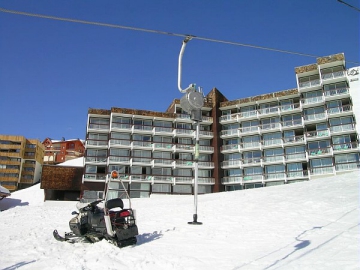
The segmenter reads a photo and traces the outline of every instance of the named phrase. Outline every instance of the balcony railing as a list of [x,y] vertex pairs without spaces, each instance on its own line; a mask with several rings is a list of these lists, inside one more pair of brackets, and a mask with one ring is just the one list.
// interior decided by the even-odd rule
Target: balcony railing
[[282,123],[282,127],[287,127],[302,126],[303,124],[303,120],[301,119],[295,119],[293,120],[283,121]]
[[323,113],[319,113],[315,114],[304,115],[304,120],[306,121],[310,121],[321,120],[326,119],[326,114],[324,111]]
[[299,83],[299,87],[300,89],[305,88],[307,88],[320,85],[320,79],[315,79],[315,80],[300,82]]
[[358,162],[350,162],[348,163],[341,163],[343,164],[336,163],[335,166],[336,171],[343,171],[356,170],[360,168],[360,163]]
[[298,153],[286,154],[285,157],[286,160],[301,160],[306,159],[306,153],[304,152],[300,153]]
[[243,179],[243,177],[241,176],[231,176],[227,177],[223,177],[221,181],[223,185],[224,184],[238,184],[242,183]]
[[347,124],[332,126],[330,126],[330,131],[335,133],[339,132],[350,131],[355,130],[355,124],[353,123],[349,123],[351,124]]
[[284,137],[283,140],[284,144],[297,143],[306,141],[305,140],[304,135],[297,135],[299,136]]
[[349,89],[347,88],[336,88],[338,89],[328,90],[324,91],[324,96],[327,97],[336,96],[345,95],[349,94]]
[[326,80],[342,77],[346,76],[345,75],[345,71],[341,70],[343,71],[338,71],[330,73],[326,73],[321,75],[322,80]]
[[92,163],[106,163],[107,161],[107,157],[101,156],[103,157],[85,157],[85,162]]
[[129,140],[112,139],[111,139],[110,142],[110,146],[129,146],[131,145],[131,141]]
[[277,156],[264,156],[263,158],[263,162],[267,163],[270,162],[268,163],[273,162],[284,162],[285,160],[283,155],[279,155]]
[[341,113],[348,112],[352,111],[352,106],[350,105],[345,105],[343,106],[342,106],[330,108],[327,109],[328,115],[332,115]]
[[244,182],[249,181],[263,181],[264,178],[262,174],[255,174],[253,175],[245,175],[243,176],[243,180]]
[[326,129],[322,130],[310,131],[306,132],[306,137],[307,139],[323,137],[330,136],[330,132],[329,129]]
[[314,149],[310,149],[308,150],[309,154],[309,157],[320,156],[318,155],[332,154],[332,147],[328,147],[324,148]]
[[231,160],[223,161],[222,163],[222,167],[238,167],[242,164],[240,159],[238,160]]
[[286,172],[286,177],[287,179],[292,178],[302,178],[306,177],[307,179],[308,175],[308,170],[301,170],[299,171],[290,171]]
[[334,144],[333,147],[333,151],[343,151],[357,149],[359,148],[358,142],[348,142],[350,143]]
[[326,166],[322,167],[318,167],[312,168],[310,169],[310,173],[313,175],[332,174],[334,173],[334,169],[336,169],[332,166]]
[[286,177],[286,173],[284,172],[277,172],[273,173],[269,173],[264,175],[265,180],[272,180],[279,179],[277,180],[284,179],[285,181]]

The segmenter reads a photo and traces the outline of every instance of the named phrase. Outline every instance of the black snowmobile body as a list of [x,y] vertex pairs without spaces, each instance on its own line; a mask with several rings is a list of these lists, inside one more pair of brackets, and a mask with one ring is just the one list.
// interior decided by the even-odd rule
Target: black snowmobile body
[[[90,203],[77,203],[78,212],[74,212],[71,214],[77,215],[69,221],[69,225],[71,232],[67,233],[63,236],[60,236],[56,229],[52,234],[57,241],[66,241],[71,243],[82,242],[87,242],[94,243],[106,239],[119,247],[123,247],[136,244],[137,240],[138,230],[136,223],[135,211],[131,207],[130,197],[129,200],[129,208],[124,208],[124,204],[122,198],[117,198],[106,200],[97,200]],[[114,186],[109,184],[107,190],[107,194],[112,191],[117,191],[117,189],[112,189],[109,187]],[[103,203],[103,208],[99,205]]]

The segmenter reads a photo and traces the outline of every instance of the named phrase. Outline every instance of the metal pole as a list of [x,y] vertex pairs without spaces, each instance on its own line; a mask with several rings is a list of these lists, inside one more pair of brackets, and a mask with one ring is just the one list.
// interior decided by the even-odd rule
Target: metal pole
[[195,150],[195,154],[194,161],[195,159],[194,170],[194,209],[193,220],[192,222],[188,222],[188,224],[196,225],[200,225],[203,223],[197,221],[197,205],[198,185],[198,170],[199,150],[199,138],[200,128],[199,121],[195,121],[196,129],[196,137]]

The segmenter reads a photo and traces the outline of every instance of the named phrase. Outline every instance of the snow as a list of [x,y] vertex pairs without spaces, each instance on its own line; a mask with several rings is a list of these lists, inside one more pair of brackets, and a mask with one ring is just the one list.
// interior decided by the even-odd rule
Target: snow
[[84,157],[81,157],[73,159],[63,162],[63,163],[56,164],[59,166],[63,166],[78,167],[84,167]]
[[203,225],[188,225],[187,221],[192,221],[193,209],[193,196],[157,195],[147,198],[132,199],[132,204],[137,212],[137,221],[139,232],[137,245],[120,249],[103,240],[95,244],[83,243],[72,244],[56,241],[51,234],[56,228],[61,233],[69,231],[68,224],[72,211],[76,209],[76,202],[49,201],[43,202],[44,194],[38,185],[12,193],[11,197],[3,199],[0,203],[0,209],[8,209],[0,213],[0,269],[104,269],[237,269],[359,269],[360,256],[359,211],[359,171],[298,183],[257,189],[202,195],[198,196],[198,219]]

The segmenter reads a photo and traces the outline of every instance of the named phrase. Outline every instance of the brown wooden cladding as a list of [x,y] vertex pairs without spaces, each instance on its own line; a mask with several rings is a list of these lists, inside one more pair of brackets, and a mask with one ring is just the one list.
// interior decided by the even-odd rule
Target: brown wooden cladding
[[92,114],[105,115],[110,115],[111,113],[111,111],[109,110],[101,109],[89,108],[88,110],[88,114]]
[[345,59],[345,57],[343,53],[339,53],[339,54],[332,55],[324,57],[321,57],[317,58],[317,64],[320,65],[337,61],[344,61]]
[[51,165],[44,165],[43,167],[41,181],[41,189],[64,190],[81,190],[83,167],[66,167]]
[[318,68],[316,64],[311,64],[309,65],[297,67],[295,68],[295,72],[296,74],[300,74],[303,73],[317,70]]
[[135,115],[139,115],[155,117],[168,118],[175,118],[176,115],[173,113],[165,112],[161,112],[142,110],[134,109],[120,108],[112,107],[111,110],[112,113],[117,113]]

